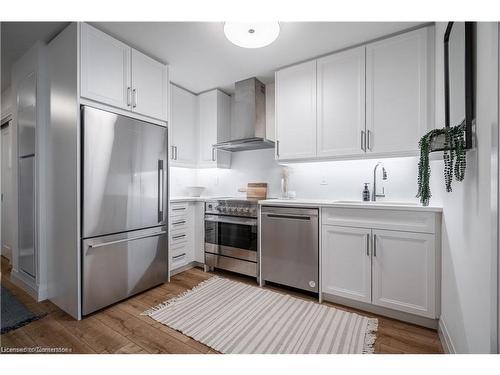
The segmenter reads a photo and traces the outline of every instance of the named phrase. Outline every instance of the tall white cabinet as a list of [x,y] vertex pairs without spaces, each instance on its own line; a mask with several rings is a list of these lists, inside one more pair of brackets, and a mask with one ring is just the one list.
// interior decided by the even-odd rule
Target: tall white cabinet
[[434,26],[428,26],[392,37],[279,70],[276,74],[276,158],[280,160],[311,159],[328,159],[417,155],[419,138],[434,127],[433,116],[434,84]]
[[167,66],[147,56],[88,24],[82,23],[80,27],[81,40],[80,57],[80,95],[84,98],[116,107],[160,120],[167,120],[168,86],[168,71]]

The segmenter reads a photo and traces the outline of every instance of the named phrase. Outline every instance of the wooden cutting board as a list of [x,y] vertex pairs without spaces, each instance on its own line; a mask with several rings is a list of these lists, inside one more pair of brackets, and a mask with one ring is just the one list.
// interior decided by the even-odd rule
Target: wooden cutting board
[[266,199],[267,197],[267,183],[248,183],[247,186],[247,198],[250,199]]

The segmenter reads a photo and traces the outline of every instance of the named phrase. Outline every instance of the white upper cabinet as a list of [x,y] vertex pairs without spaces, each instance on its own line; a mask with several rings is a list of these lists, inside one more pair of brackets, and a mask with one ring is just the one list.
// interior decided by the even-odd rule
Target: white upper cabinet
[[124,109],[131,109],[130,95],[131,85],[131,71],[130,67],[131,59],[131,48],[125,44],[115,39],[85,23],[81,23],[81,96],[90,99]]
[[85,23],[81,23],[81,96],[85,98],[161,120],[167,120],[168,86],[168,70],[167,66],[150,58],[127,45],[115,39],[103,32]]
[[198,95],[198,101],[199,109],[198,113],[199,123],[199,167],[209,167],[230,168],[231,160],[231,153],[213,148],[213,144],[229,140],[230,136],[231,104],[231,97],[219,90],[212,90]]
[[321,270],[322,284],[322,292],[337,296],[369,303],[371,302],[371,267],[370,240],[371,230],[363,228],[353,228],[323,225],[322,234],[322,266]]
[[318,103],[317,108],[317,157],[329,157],[345,155],[356,155],[365,154],[365,47],[363,46],[328,56],[317,60]]
[[174,85],[170,85],[171,89],[171,113],[170,136],[170,150],[171,166],[196,167],[197,163],[198,145],[198,134],[197,130],[198,112],[198,100],[197,96],[186,90]]
[[276,104],[275,120],[276,122],[276,159],[292,159],[311,158],[316,157],[316,60],[314,60],[277,71],[275,76]]
[[367,152],[380,153],[398,153],[418,150],[418,141],[427,131],[433,128],[431,105],[433,98],[433,73],[433,27],[426,27],[367,45],[366,50],[366,110]]
[[435,236],[431,234],[402,232],[385,230],[373,230],[373,304],[431,318],[436,318],[436,263]]
[[167,119],[167,102],[168,80],[167,67],[163,64],[133,49],[132,50],[132,104],[134,112],[160,119]]

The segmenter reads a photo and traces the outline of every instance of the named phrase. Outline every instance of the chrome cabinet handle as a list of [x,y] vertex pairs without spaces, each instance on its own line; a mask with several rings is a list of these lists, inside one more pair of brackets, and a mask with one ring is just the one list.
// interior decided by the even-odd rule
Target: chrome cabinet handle
[[377,236],[375,233],[373,236],[373,254],[375,258],[377,255],[377,249],[376,244]]
[[368,232],[366,235],[366,255],[369,256],[370,256],[369,246],[370,240],[370,235]]
[[176,259],[182,257],[186,255],[186,253],[182,253],[182,254],[175,256],[172,257],[172,259]]
[[171,145],[171,160],[175,160],[175,146],[173,145]]
[[363,130],[361,130],[361,138],[360,136],[361,149],[362,151],[366,151],[365,143],[366,143],[365,131]]
[[131,105],[131,87],[128,87],[127,90],[127,106],[130,107]]
[[93,244],[88,245],[89,248],[97,248],[110,245],[115,244],[137,240],[162,235],[168,233],[165,231],[161,231],[155,233],[139,236],[124,239],[106,242],[103,243]]
[[163,219],[163,187],[164,173],[163,160],[158,160],[158,222],[161,222]]
[[212,161],[216,161],[215,150],[215,148],[212,148]]
[[185,220],[181,220],[183,221],[173,222],[172,225],[178,225],[185,224],[186,222]]
[[276,143],[276,155],[279,159],[280,154],[279,151],[279,140],[277,140]]
[[367,132],[367,147],[369,151],[372,151],[371,144],[371,135],[372,133],[369,129]]
[[184,207],[178,207],[180,208],[172,208],[172,211],[179,211],[187,209]]
[[136,108],[137,106],[137,90],[135,89],[132,90],[133,102],[133,108]]
[[179,159],[178,158],[178,151],[177,146],[174,146],[175,152],[175,160]]
[[172,236],[172,239],[177,239],[182,238],[186,236],[186,234],[180,234],[182,235]]

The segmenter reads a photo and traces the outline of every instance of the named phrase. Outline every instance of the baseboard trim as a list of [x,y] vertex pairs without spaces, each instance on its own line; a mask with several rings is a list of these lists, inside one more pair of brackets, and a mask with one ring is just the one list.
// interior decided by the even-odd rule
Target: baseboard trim
[[374,305],[337,296],[326,293],[322,293],[322,300],[331,302],[368,312],[417,325],[436,330],[438,329],[438,320],[430,318],[418,316],[416,315],[387,308]]
[[38,296],[38,291],[36,287],[37,286],[34,286],[31,281],[26,279],[28,278],[18,271],[16,269],[12,268],[10,275],[11,282],[22,289],[26,292],[33,298],[37,301],[39,301]]
[[444,352],[448,354],[456,354],[456,352],[455,347],[447,329],[446,325],[442,317],[439,321],[438,330],[438,334],[442,344]]
[[203,264],[196,261],[191,261],[193,262],[187,263],[187,264],[170,271],[170,276],[173,276],[180,273],[193,268],[203,266]]

